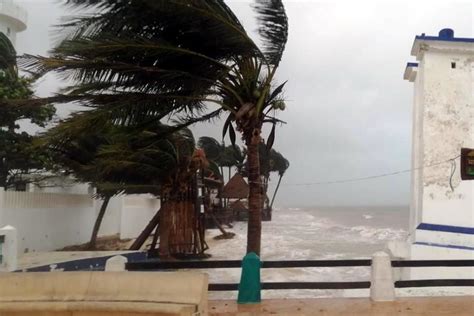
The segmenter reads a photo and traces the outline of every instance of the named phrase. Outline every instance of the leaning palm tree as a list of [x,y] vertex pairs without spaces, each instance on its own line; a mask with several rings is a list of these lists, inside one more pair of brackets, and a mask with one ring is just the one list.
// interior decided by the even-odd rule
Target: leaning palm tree
[[111,127],[104,125],[101,130],[93,130],[85,129],[81,126],[84,119],[83,115],[76,115],[62,122],[42,135],[37,141],[36,147],[45,150],[48,154],[48,168],[55,173],[64,173],[73,176],[78,182],[89,183],[97,189],[96,197],[103,199],[102,204],[94,225],[88,245],[88,249],[96,249],[96,244],[101,224],[107,209],[110,199],[121,191],[118,187],[101,188],[101,181],[98,175],[96,161],[95,163],[97,153],[100,147],[108,142],[106,134],[111,132]]
[[215,138],[204,136],[199,138],[197,145],[200,148],[204,151],[207,158],[215,169],[219,171],[217,174],[224,180],[224,176],[223,167],[221,163],[220,164],[223,153],[224,148]]
[[103,200],[93,227],[90,240],[88,244],[88,249],[95,249],[99,231],[109,203],[113,196],[124,193],[128,194],[145,193],[159,194],[155,185],[130,185],[124,182],[116,183],[105,180],[102,175],[102,167],[104,163],[100,158],[99,154],[103,147],[115,142],[120,133],[124,133],[124,129],[103,120],[100,128],[92,130],[87,127],[90,120],[97,118],[92,110],[87,112],[77,113],[65,120],[46,132],[36,141],[35,148],[46,151],[48,158],[47,168],[56,173],[72,175],[76,181],[91,184],[96,190],[95,197]]
[[272,208],[282,180],[282,178],[286,172],[290,165],[289,161],[280,153],[275,151],[272,158],[273,163],[272,167],[273,171],[277,172],[279,176],[279,179],[276,187],[273,194],[269,207]]
[[[163,206],[154,219],[161,219],[160,240],[160,248],[165,256],[186,252],[184,248],[190,247],[198,253],[204,251],[202,231],[198,234],[194,232],[196,216],[194,204],[188,202],[184,208],[181,202],[186,195],[189,200],[194,199],[188,184],[194,177],[195,162],[193,158],[194,148],[194,138],[188,129],[182,129],[171,134],[166,132],[170,127],[159,123],[144,129],[132,125],[126,126],[118,125],[92,110],[76,114],[62,122],[44,134],[39,145],[47,147],[53,160],[52,169],[73,174],[77,181],[91,183],[97,190],[96,197],[102,198],[103,202],[94,226],[89,244],[90,250],[95,248],[98,232],[109,201],[114,195],[146,193],[159,196]],[[100,128],[91,131],[87,126],[91,120],[101,121]],[[187,242],[180,241],[176,229],[184,233]],[[180,210],[184,218],[184,222],[175,215]],[[145,238],[150,235],[151,231],[144,233]],[[152,229],[157,226],[156,222]]]
[[[66,38],[51,52],[51,57],[26,56],[22,66],[41,75],[53,70],[77,82],[55,97],[36,101],[40,103],[72,101],[98,109],[115,121],[126,124],[130,120],[139,120],[144,125],[167,118],[171,113],[181,121],[178,128],[215,117],[227,112],[224,134],[229,133],[232,143],[236,140],[235,130],[239,131],[247,148],[250,189],[249,203],[250,209],[247,250],[260,253],[261,235],[261,187],[258,152],[263,123],[275,124],[279,122],[275,117],[276,111],[284,108],[281,93],[285,84],[275,85],[276,73],[282,57],[288,35],[288,24],[282,0],[256,0],[254,6],[258,16],[263,43],[262,49],[252,40],[238,19],[223,0],[132,0],[128,1],[96,0],[65,0],[70,6],[87,9],[87,14],[71,18],[61,29]],[[274,127],[267,143],[272,145],[275,132]],[[215,107],[203,114],[203,109]]]
[[244,161],[244,155],[242,151],[239,146],[235,145],[230,145],[226,146],[224,142],[220,143],[214,138],[205,136],[199,138],[198,143],[198,147],[204,149],[206,156],[210,163],[215,163],[221,170],[221,176],[224,176],[223,168],[226,167],[228,168],[228,180],[231,176],[231,172],[232,168],[240,169]]

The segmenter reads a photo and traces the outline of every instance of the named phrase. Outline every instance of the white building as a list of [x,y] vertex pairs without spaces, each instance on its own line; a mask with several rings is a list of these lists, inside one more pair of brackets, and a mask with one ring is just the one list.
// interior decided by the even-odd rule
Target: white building
[[416,36],[411,53],[416,59],[417,63],[408,63],[403,77],[414,84],[412,167],[412,191],[410,229],[410,259],[439,259],[474,258],[474,181],[460,181],[460,159],[448,160],[458,157],[462,147],[474,148],[473,64],[474,58],[474,38],[456,38],[452,29],[442,29],[437,36]]
[[23,8],[18,5],[12,0],[0,0],[0,32],[1,32],[8,36],[14,46],[16,43],[16,37],[17,33],[24,31],[27,27],[27,12]]

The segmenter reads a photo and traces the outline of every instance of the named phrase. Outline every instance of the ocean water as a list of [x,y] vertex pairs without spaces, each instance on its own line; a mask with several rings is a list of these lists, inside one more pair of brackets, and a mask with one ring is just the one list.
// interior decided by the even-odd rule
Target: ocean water
[[[372,254],[385,248],[388,241],[397,240],[405,240],[408,234],[409,208],[402,206],[386,206],[372,207],[329,207],[295,208],[278,209],[274,210],[272,222],[263,222],[262,235],[262,260],[345,259],[351,259],[370,258]],[[338,268],[268,269],[262,269],[262,280],[267,282],[298,281],[313,281],[317,282],[332,281],[370,281],[370,268],[360,267],[336,267]],[[209,252],[214,260],[239,259],[245,254],[247,223],[239,222],[227,231],[237,234],[234,238],[229,240],[215,240],[211,238],[220,234],[219,230],[208,230]],[[368,290],[296,290],[292,291],[263,291],[263,298],[286,297],[323,297],[346,296],[368,296]],[[211,283],[239,282],[240,269],[216,269],[208,271]],[[210,298],[235,298],[236,292],[213,292]]]

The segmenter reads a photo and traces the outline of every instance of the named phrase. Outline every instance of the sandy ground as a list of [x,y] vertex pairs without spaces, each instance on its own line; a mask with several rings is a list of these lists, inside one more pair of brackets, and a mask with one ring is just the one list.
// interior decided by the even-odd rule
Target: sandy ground
[[[128,250],[132,243],[134,239],[120,239],[118,234],[116,235],[98,237],[96,244],[95,251],[113,251]],[[68,246],[58,250],[59,251],[89,251],[89,243],[84,243],[84,244]]]

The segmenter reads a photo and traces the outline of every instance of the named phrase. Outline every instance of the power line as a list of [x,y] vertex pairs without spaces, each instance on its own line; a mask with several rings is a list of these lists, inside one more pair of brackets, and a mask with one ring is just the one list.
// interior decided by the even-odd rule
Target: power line
[[303,183],[285,184],[281,185],[288,186],[302,186],[323,185],[340,184],[345,183],[356,182],[386,177],[407,173],[417,170],[421,170],[427,168],[433,167],[450,162],[454,161],[460,157],[460,155],[449,159],[424,166],[411,169],[402,170],[394,172],[375,175],[371,176],[356,178],[345,179],[341,180],[329,181],[317,182]]

